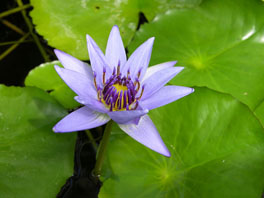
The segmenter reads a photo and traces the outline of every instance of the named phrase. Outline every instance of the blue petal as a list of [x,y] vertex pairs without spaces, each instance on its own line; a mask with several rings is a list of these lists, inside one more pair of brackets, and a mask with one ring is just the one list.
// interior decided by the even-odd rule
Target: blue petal
[[166,86],[162,88],[157,92],[150,97],[144,100],[142,100],[141,99],[140,104],[142,107],[150,110],[168,104],[185,96],[193,92],[194,92],[194,90],[193,88],[178,86]]
[[61,63],[64,67],[64,68],[78,72],[85,75],[90,79],[94,78],[93,77],[93,73],[91,68],[87,63],[83,62],[68,54],[64,52],[57,49],[54,50],[54,51],[57,57]]
[[87,45],[90,59],[92,70],[96,73],[97,83],[97,84],[102,86],[103,82],[103,73],[105,70],[106,74],[106,80],[112,73],[112,71],[107,62],[104,55],[93,39],[88,35],[86,35],[87,41]]
[[151,57],[152,48],[154,41],[154,37],[152,37],[145,42],[134,51],[132,55],[131,55],[123,68],[121,68],[122,74],[126,74],[129,69],[130,73],[130,75],[134,80],[138,74],[139,70],[140,72],[140,78],[138,79],[142,79],[145,74],[146,71]]
[[96,99],[97,97],[97,93],[94,86],[93,82],[84,75],[74,71],[62,68],[56,65],[55,64],[55,68],[57,72],[64,81],[77,95],[85,97],[90,97]]
[[143,100],[149,97],[156,92],[172,79],[176,75],[185,68],[181,67],[170,67],[172,68],[168,68],[155,73],[148,78],[143,82],[142,81],[142,85],[144,85],[144,90],[143,94],[142,99]]
[[81,104],[85,105],[89,108],[96,111],[103,113],[109,112],[108,111],[108,109],[106,109],[105,105],[101,103],[101,102],[96,99],[89,97],[87,97],[75,96],[74,99]]
[[126,133],[134,139],[140,143],[153,150],[165,156],[170,157],[170,153],[169,151],[163,142],[155,126],[151,120],[148,115],[142,116],[139,122],[138,125],[134,124],[119,124],[119,127]]
[[112,70],[115,67],[120,63],[120,68],[122,68],[125,64],[127,59],[126,58],[126,54],[122,40],[122,38],[121,38],[118,26],[114,25],[112,29],[109,36],[107,45],[106,50],[105,56],[108,63]]
[[122,124],[123,124],[136,119],[137,118],[139,118],[144,115],[148,113],[148,110],[146,109],[144,110],[137,110],[121,111],[116,111],[108,112],[108,114],[111,118],[113,120],[117,123]]
[[142,81],[142,82],[148,78],[152,75],[164,69],[170,68],[174,66],[177,62],[178,61],[169,61],[171,62],[167,62],[152,66],[147,68],[147,70],[144,76],[141,81]]
[[93,111],[87,107],[83,107],[71,113],[65,117],[54,126],[53,131],[56,132],[62,133],[63,132],[71,132],[84,130],[94,128],[102,125],[106,123],[110,120],[110,118],[107,114],[103,114]]

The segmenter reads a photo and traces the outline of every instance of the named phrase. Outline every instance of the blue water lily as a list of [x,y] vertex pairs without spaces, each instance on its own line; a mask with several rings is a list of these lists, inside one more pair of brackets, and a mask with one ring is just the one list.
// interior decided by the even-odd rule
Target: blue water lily
[[161,138],[155,126],[147,114],[151,110],[172,102],[193,92],[193,88],[178,86],[165,86],[169,81],[183,69],[183,67],[174,67],[176,61],[162,63],[148,68],[151,55],[154,38],[152,37],[139,46],[127,60],[126,54],[118,27],[114,26],[111,30],[106,49],[105,56],[102,52],[93,39],[87,34],[87,43],[91,66],[59,50],[55,50],[56,55],[64,67],[55,66],[56,71],[69,87],[78,95],[74,99],[84,106],[66,116],[53,127],[54,132],[68,132],[79,131],[94,128],[102,125],[111,120],[115,121],[123,131],[140,143],[153,150],[168,157],[170,153]]

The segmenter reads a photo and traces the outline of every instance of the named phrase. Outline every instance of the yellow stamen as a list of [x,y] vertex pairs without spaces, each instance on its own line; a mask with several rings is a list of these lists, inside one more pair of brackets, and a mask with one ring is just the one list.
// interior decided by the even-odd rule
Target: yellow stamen
[[124,91],[128,90],[127,87],[119,84],[115,84],[114,83],[113,88],[114,86],[117,92]]

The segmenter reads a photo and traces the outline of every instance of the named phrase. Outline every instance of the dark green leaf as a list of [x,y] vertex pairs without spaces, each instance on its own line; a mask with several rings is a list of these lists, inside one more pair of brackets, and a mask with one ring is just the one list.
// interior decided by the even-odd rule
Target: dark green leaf
[[165,197],[172,198],[176,197],[193,198],[201,197],[208,198],[260,198],[263,190],[264,184],[263,176],[264,172],[264,132],[262,126],[247,107],[229,95],[219,93],[203,88],[196,88],[195,92],[189,96],[166,106],[152,111],[150,116],[155,124],[168,148],[171,152],[171,158],[167,158],[143,146],[135,141],[124,133],[115,129],[113,132],[113,138],[108,147],[109,162],[107,166],[112,168],[112,176],[106,180],[101,190],[100,198],[119,198],[123,197],[130,198],[156,198]]
[[55,197],[68,177],[72,175],[73,169],[73,157],[75,134],[55,134],[52,130],[53,125],[67,114],[63,107],[57,103],[54,99],[42,90],[35,88],[29,88],[7,87],[0,85],[0,126],[1,130],[0,135],[1,142],[0,147],[0,192],[2,198],[9,198],[13,197],[26,198],[34,198],[38,197],[45,198]]
[[177,9],[168,11],[166,15],[157,17],[155,21],[149,24],[142,26],[133,43],[129,46],[130,53],[141,43],[148,38],[152,36],[156,36],[152,58],[152,64],[156,64],[162,62],[172,60],[179,60],[178,65],[186,66],[186,69],[179,74],[171,83],[175,84],[189,86],[205,86],[218,91],[228,93],[232,95],[253,109],[264,99],[264,88],[263,84],[264,68],[264,2],[260,0],[235,0],[231,1],[227,0],[205,0],[197,7],[189,9]]

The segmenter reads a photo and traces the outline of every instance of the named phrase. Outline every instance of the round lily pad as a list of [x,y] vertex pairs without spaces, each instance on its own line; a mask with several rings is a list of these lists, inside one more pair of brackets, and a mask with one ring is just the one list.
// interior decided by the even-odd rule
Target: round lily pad
[[88,59],[88,55],[86,46],[85,35],[88,34],[93,37],[100,47],[104,49],[107,42],[108,35],[113,25],[118,25],[125,45],[127,45],[133,36],[138,25],[139,17],[139,12],[145,12],[148,20],[152,20],[157,13],[161,13],[172,7],[189,7],[197,5],[202,1],[200,0],[154,0],[156,1],[148,0],[144,1],[138,0],[117,1],[113,0],[104,0],[100,1],[92,0],[55,0],[30,0],[34,8],[30,14],[39,34],[43,35],[50,45],[56,48],[67,52],[80,59]]
[[51,130],[55,123],[68,113],[66,110],[44,91],[37,88],[6,87],[0,84],[0,126],[1,130],[0,137],[1,141],[0,148],[0,187],[1,197],[6,198],[16,197],[25,198],[34,198],[39,197],[46,198],[55,197],[65,182],[68,177],[72,175],[73,169],[73,155],[75,138],[75,134],[56,134]]
[[262,194],[264,183],[263,177],[264,171],[264,131],[260,123],[246,105],[243,104],[229,95],[220,93],[204,88],[195,88],[195,92],[189,96],[168,105],[154,110],[150,112],[150,116],[171,153],[171,158],[167,158],[143,146],[116,128],[113,129],[112,140],[108,145],[108,163],[105,164],[112,172],[105,181],[100,192],[100,198],[119,198],[123,197],[156,198],[165,197],[172,198],[176,197],[189,198],[205,197],[216,198],[260,198]]
[[263,84],[264,68],[264,2],[260,0],[205,0],[197,7],[185,9],[176,9],[168,11],[166,14],[158,17],[152,22],[142,26],[129,48],[130,53],[141,43],[148,38],[152,36],[156,37],[151,61],[152,65],[162,62],[172,60],[178,60],[178,65],[187,67],[170,83],[179,85],[190,86],[205,86],[218,91],[231,94],[232,95],[253,109],[264,99],[264,88]]
[[254,111],[254,112],[262,124],[264,128],[264,102],[263,102],[259,104]]
[[55,97],[65,108],[72,109],[77,107],[81,105],[75,101],[74,98],[76,95],[64,82],[59,76],[55,70],[54,65],[62,66],[60,62],[58,61],[52,61],[54,62],[45,63],[31,70],[25,80],[25,85],[28,86],[34,86],[49,92],[50,94],[51,95]]

